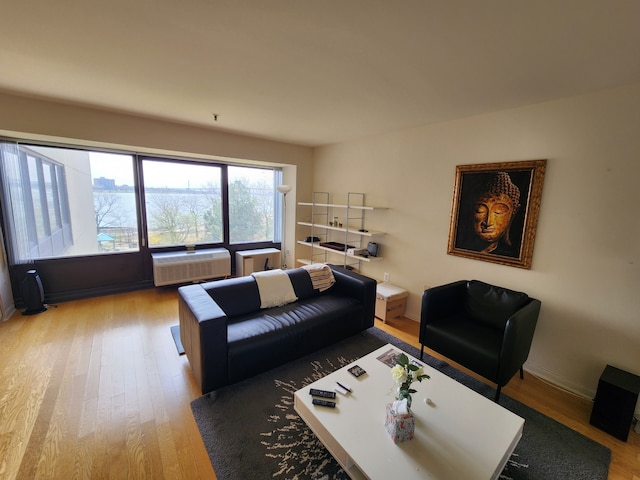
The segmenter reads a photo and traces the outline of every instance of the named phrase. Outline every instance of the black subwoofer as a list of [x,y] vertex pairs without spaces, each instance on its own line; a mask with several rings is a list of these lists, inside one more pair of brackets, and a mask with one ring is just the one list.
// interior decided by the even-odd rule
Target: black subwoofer
[[640,390],[640,377],[620,369],[607,365],[600,378],[590,420],[591,424],[623,441],[627,441],[628,436]]

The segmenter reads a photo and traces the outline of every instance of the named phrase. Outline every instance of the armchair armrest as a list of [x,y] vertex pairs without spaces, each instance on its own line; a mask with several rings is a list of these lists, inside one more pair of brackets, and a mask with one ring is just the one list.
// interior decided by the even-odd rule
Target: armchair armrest
[[220,387],[227,383],[228,363],[227,323],[228,319],[224,312],[201,285],[190,285],[178,288],[178,299],[181,341],[197,382],[203,394],[207,393]]
[[452,283],[427,289],[423,293],[422,300],[420,326],[420,333],[419,340],[423,345],[425,326],[438,320],[455,312],[457,308],[464,308],[464,304],[463,300],[465,296],[468,280],[461,280]]
[[502,350],[500,354],[500,363],[497,382],[500,385],[505,385],[522,366],[528,357],[541,306],[541,301],[531,298],[530,302],[515,313],[507,320],[503,337]]

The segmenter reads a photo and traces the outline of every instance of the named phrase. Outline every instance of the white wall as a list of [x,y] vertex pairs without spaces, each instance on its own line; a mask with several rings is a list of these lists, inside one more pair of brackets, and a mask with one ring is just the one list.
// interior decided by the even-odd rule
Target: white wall
[[[373,218],[375,226],[391,233],[382,239],[384,261],[364,265],[363,272],[381,280],[384,272],[390,272],[392,282],[410,291],[407,315],[419,320],[421,291],[425,285],[437,285],[460,279],[477,279],[523,291],[542,301],[542,309],[527,369],[582,395],[592,396],[605,364],[611,364],[640,375],[640,216],[637,209],[640,205],[640,128],[640,84],[630,87],[376,136],[317,149],[314,158],[313,190],[333,191],[335,203],[342,202],[346,191],[367,192],[367,204],[389,206],[390,210]],[[447,255],[447,242],[456,165],[524,160],[548,159],[531,271]]]

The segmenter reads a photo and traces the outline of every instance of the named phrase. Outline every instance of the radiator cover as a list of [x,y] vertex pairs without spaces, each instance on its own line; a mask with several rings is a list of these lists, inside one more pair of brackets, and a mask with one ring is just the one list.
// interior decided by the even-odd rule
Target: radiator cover
[[152,254],[154,281],[155,286],[161,286],[219,278],[230,276],[231,272],[231,259],[229,251],[224,248],[199,250],[192,253],[188,253],[184,251],[159,253]]

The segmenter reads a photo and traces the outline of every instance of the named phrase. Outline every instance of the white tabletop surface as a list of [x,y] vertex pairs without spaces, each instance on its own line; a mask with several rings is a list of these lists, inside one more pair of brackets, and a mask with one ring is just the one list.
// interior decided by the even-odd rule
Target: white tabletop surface
[[[412,440],[395,444],[385,429],[385,405],[394,401],[395,384],[390,368],[376,358],[390,349],[401,351],[388,343],[374,352],[296,392],[294,396],[295,409],[353,478],[387,479],[392,478],[413,479],[447,479],[456,480],[493,479],[498,477],[522,435],[524,419],[425,364],[424,370],[432,379],[414,383],[412,387],[419,391],[413,394],[412,411],[416,421],[415,435]],[[337,393],[335,409],[312,405],[311,387],[333,391],[336,387],[336,381],[349,384],[353,392],[345,396]],[[366,374],[357,379],[346,370],[356,364],[366,370]],[[425,403],[430,398],[431,405]]]

